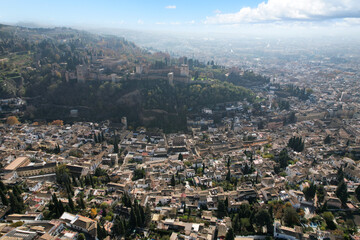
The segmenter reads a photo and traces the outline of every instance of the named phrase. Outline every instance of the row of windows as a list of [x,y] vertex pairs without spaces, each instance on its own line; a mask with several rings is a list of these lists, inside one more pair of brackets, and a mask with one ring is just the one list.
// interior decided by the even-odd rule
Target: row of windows
[[32,170],[23,172],[19,172],[18,175],[22,177],[23,176],[30,176],[39,175],[40,173],[44,173],[44,174],[48,173],[52,173],[55,172],[55,168],[48,168],[46,169],[36,170]]

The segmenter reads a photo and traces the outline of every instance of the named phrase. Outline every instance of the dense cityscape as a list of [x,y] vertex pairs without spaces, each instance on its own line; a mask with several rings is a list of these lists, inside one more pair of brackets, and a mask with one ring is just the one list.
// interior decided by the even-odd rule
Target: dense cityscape
[[[244,36],[200,35],[151,34],[144,30],[80,30],[70,27],[36,27],[0,23],[0,240],[102,240],[119,239],[222,240],[279,239],[302,240],[360,240],[360,58],[357,37],[347,38],[342,36],[310,38],[257,37],[257,33]],[[206,21],[228,21],[229,15],[218,10],[214,17],[206,17]],[[267,1],[259,4],[257,8],[277,3]],[[176,5],[168,5],[165,10],[176,10]],[[138,19],[139,26],[145,24]]]

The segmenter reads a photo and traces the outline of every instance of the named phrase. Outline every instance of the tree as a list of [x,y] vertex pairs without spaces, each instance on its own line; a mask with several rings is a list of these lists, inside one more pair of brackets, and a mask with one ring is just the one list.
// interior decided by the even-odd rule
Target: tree
[[315,197],[316,191],[316,187],[312,182],[309,187],[305,187],[303,191],[304,194],[307,201],[309,201]]
[[322,203],[324,201],[325,195],[325,193],[326,195],[325,190],[323,185],[319,185],[318,187],[317,185],[317,195],[318,203]]
[[114,138],[114,144],[113,142],[114,147],[114,151],[113,149],[114,153],[118,153],[119,153],[119,151],[118,140],[116,136]]
[[225,239],[226,240],[234,240],[234,233],[232,228],[230,228],[226,234]]
[[341,181],[338,185],[338,186],[336,190],[336,196],[341,200],[342,204],[344,204],[345,205],[347,201],[348,197],[347,185],[346,184],[344,181]]
[[145,170],[143,169],[135,169],[133,173],[133,175],[132,180],[135,181],[139,179],[141,179],[145,177]]
[[229,169],[226,176],[226,181],[230,182],[231,178],[231,174],[230,169]]
[[129,224],[132,229],[136,227],[137,226],[137,222],[136,215],[135,211],[133,207],[131,207],[130,216]]
[[0,188],[0,194],[1,200],[3,205],[7,206],[9,203],[9,202],[6,196],[2,190]]
[[95,218],[97,214],[97,209],[95,208],[91,208],[90,212],[90,216],[93,218]]
[[344,173],[342,168],[341,166],[338,170],[337,175],[337,179],[338,183],[339,183],[344,180]]
[[293,207],[289,206],[285,208],[283,218],[285,225],[289,227],[293,227],[294,225],[299,224],[299,217],[297,213]]
[[217,211],[218,215],[218,218],[222,219],[223,217],[227,215],[227,210],[225,204],[225,202],[221,200],[219,200],[218,203],[218,207]]
[[56,179],[57,183],[62,184],[60,185],[67,186],[65,185],[70,184],[70,173],[65,164],[64,164],[57,166],[56,171]]
[[288,147],[292,148],[294,151],[298,152],[302,152],[304,149],[304,142],[301,137],[297,137],[293,136],[295,137],[290,138],[288,142]]
[[0,190],[4,191],[5,193],[7,190],[7,189],[4,183],[0,180]]
[[292,124],[290,123],[295,123],[296,121],[296,117],[295,112],[291,112],[289,117],[288,122],[288,123]]
[[355,194],[357,199],[358,199],[359,202],[360,200],[360,184],[355,190]]
[[68,206],[70,207],[71,211],[71,212],[75,212],[75,208],[74,203],[70,195],[68,195]]
[[327,135],[325,139],[324,140],[324,144],[330,144],[331,143],[331,139],[330,135]]
[[171,186],[173,186],[173,188],[176,184],[175,176],[173,175],[172,174],[171,182]]
[[180,153],[179,152],[178,159],[178,160],[183,161],[183,155]]
[[257,226],[261,227],[266,226],[268,230],[271,226],[271,218],[269,213],[266,209],[262,209],[256,213],[255,216],[255,222]]
[[149,204],[146,205],[144,216],[145,215],[144,219],[144,223],[145,227],[149,226],[149,225],[151,221],[151,210]]
[[78,238],[76,239],[81,240],[86,240],[84,233],[79,233]]
[[101,227],[101,224],[98,224],[97,228],[98,238],[100,240],[104,240],[102,239],[106,238],[107,234],[105,229],[102,225]]
[[113,234],[116,236],[117,236],[125,234],[126,230],[125,226],[124,219],[121,218],[117,215],[115,218],[114,223],[112,229]]
[[[12,191],[14,192],[9,192],[10,202],[10,206],[13,213],[22,213],[25,208],[24,204],[23,199],[20,194],[16,191]],[[16,189],[15,187],[14,189]]]
[[7,119],[6,123],[9,125],[15,125],[20,124],[20,123],[17,117],[15,116],[9,116]]
[[63,120],[56,120],[52,121],[51,125],[62,126],[63,126]]
[[81,194],[78,200],[78,207],[81,209],[85,209],[86,206],[82,195]]
[[229,168],[231,164],[231,159],[229,155],[227,158],[227,167]]
[[333,230],[337,229],[336,228],[336,224],[334,222],[334,217],[332,213],[330,212],[324,212],[323,215],[323,217],[326,223],[328,229]]
[[289,163],[290,157],[289,158],[288,153],[286,149],[285,148],[280,152],[279,157],[280,168],[284,169],[285,168],[288,166],[288,161]]

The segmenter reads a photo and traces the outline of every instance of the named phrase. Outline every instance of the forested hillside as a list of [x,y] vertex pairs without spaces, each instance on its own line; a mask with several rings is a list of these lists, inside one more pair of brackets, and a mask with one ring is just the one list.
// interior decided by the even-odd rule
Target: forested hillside
[[[119,122],[122,116],[127,116],[130,124],[135,126],[144,125],[163,128],[169,131],[182,130],[186,128],[186,115],[190,112],[198,111],[203,107],[225,102],[242,100],[246,99],[251,102],[254,96],[251,91],[239,86],[238,82],[230,83],[227,79],[224,68],[219,71],[191,59],[186,61],[190,66],[191,74],[198,76],[189,83],[177,83],[173,86],[165,80],[128,80],[129,76],[133,75],[136,63],[153,62],[155,67],[172,64],[182,65],[184,59],[169,59],[168,55],[163,53],[151,54],[124,39],[111,36],[101,36],[66,28],[40,29],[33,29],[0,25],[0,98],[23,97],[27,102],[27,106],[21,118],[25,120],[40,120],[49,121],[55,119],[62,119],[66,121],[99,121],[108,119],[115,122]],[[92,81],[80,82],[68,80],[66,74],[76,71],[77,65],[91,65],[103,73],[120,75],[121,81]],[[95,63],[94,58],[116,60],[116,66]],[[71,109],[78,109],[79,113],[78,118],[71,118],[69,113]],[[211,78],[200,78],[207,75],[210,69]]]

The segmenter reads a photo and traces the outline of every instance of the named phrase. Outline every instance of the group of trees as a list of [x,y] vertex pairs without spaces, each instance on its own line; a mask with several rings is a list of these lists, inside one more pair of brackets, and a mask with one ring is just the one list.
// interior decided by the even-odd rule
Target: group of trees
[[105,141],[105,136],[104,138],[103,132],[101,132],[97,134],[95,133],[93,134],[93,138],[95,143],[101,143]]
[[304,140],[303,142],[302,137],[297,137],[293,136],[295,137],[290,138],[288,142],[288,147],[292,148],[294,151],[298,152],[302,152],[304,149]]
[[235,211],[228,212],[228,201],[227,199],[224,201],[219,201],[218,212],[218,217],[221,218],[228,216],[232,219],[232,227],[229,236],[230,238],[233,234],[240,235],[244,235],[253,234],[257,232],[262,232],[262,227],[266,227],[268,232],[272,231],[273,218],[272,213],[272,207],[268,208],[257,208],[251,205],[247,204],[243,204]]
[[292,84],[288,84],[290,85],[286,85],[285,90],[293,96],[297,97],[301,100],[305,101],[310,98],[308,97],[311,95],[311,91],[309,91],[304,88],[300,89],[299,87],[296,87]]
[[278,162],[280,166],[281,169],[285,169],[288,166],[289,162],[291,159],[288,155],[288,152],[285,147],[280,153],[278,158]]
[[20,124],[20,123],[17,117],[15,116],[9,116],[6,121],[6,124],[11,125],[15,125]]
[[85,202],[83,198],[83,194],[79,194],[75,204],[70,194],[68,194],[68,202],[64,207],[64,205],[61,200],[58,200],[58,199],[55,193],[54,193],[50,202],[48,205],[48,210],[44,210],[44,218],[46,219],[50,219],[59,218],[65,211],[71,213],[77,214],[79,211],[86,208],[86,206]]
[[116,215],[114,220],[114,224],[112,230],[113,234],[116,236],[120,236],[125,235],[129,233],[134,229],[138,227],[140,228],[147,227],[149,226],[151,219],[151,210],[149,206],[144,207],[138,204],[138,200],[134,198],[134,201],[131,201],[131,198],[126,194],[124,194],[122,198],[122,203],[123,201],[124,206],[130,209],[130,215],[129,217],[124,215]]
[[118,154],[119,152],[119,141],[117,136],[114,136],[113,143],[114,149],[113,147],[113,152]]
[[331,142],[331,136],[329,135],[327,135],[324,140],[324,144],[330,144]]
[[290,114],[288,116],[284,117],[283,124],[285,125],[289,124],[296,123],[297,120],[295,112],[290,112]]
[[[60,200],[58,200],[56,195],[55,192],[52,196],[52,199],[48,206],[49,208],[50,215],[46,215],[45,217],[51,219],[55,218],[59,218],[65,211],[65,208],[63,204]],[[70,210],[69,212],[71,212],[71,210],[72,209],[67,209]],[[68,206],[70,207],[71,206],[67,205]]]
[[270,79],[267,77],[263,77],[265,76],[258,75],[251,71],[246,71],[242,74],[239,74],[234,72],[230,73],[226,80],[227,81],[233,83],[233,84],[247,87],[260,86],[261,86],[270,82]]
[[313,200],[316,194],[317,198],[317,202],[318,206],[321,206],[325,198],[326,193],[323,185],[315,185],[312,181],[308,186],[303,189],[303,192],[306,200],[309,201]]
[[145,178],[145,171],[142,167],[142,169],[136,169],[134,170],[132,180],[135,181],[139,179]]
[[56,167],[56,182],[62,187],[69,193],[71,194],[73,191],[73,189],[71,181],[71,177],[72,177],[69,170],[66,166],[67,165],[63,164]]
[[314,183],[310,183],[310,185],[309,186],[304,188],[303,191],[304,194],[307,201],[308,201],[312,200],[315,196],[316,192],[316,185]]
[[[23,213],[24,209],[25,211],[25,206],[23,198],[21,194],[22,194],[22,190],[19,185],[16,185],[11,188],[13,189],[8,189],[1,181],[0,186],[0,191],[1,199],[4,205],[6,205],[10,204],[11,210],[14,213]],[[9,198],[7,201],[6,192],[9,197]]]
[[290,109],[290,105],[289,101],[279,99],[281,100],[277,101],[277,104],[280,110],[288,110]]

